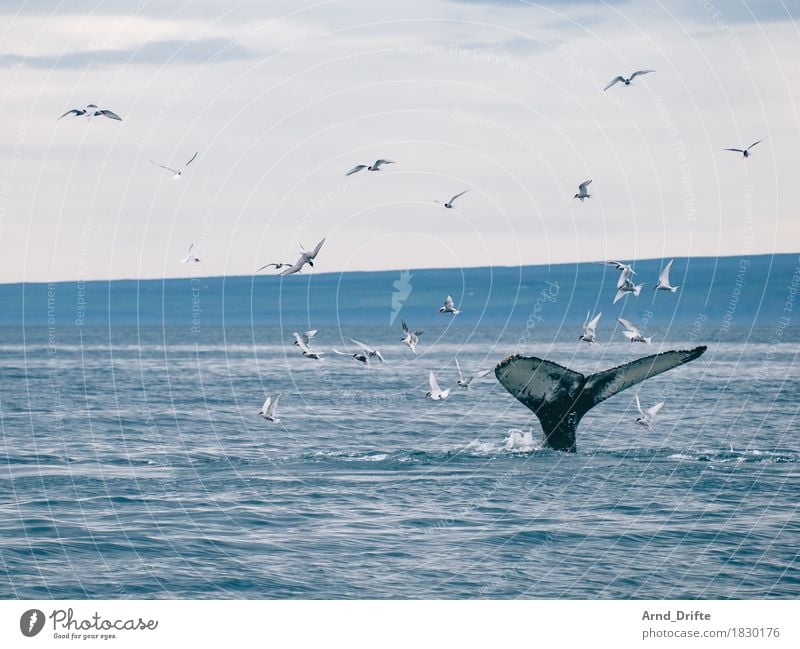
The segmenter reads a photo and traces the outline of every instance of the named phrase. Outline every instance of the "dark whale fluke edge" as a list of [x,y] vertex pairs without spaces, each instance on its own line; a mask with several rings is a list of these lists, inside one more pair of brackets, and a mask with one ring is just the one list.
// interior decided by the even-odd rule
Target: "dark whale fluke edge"
[[517,399],[531,410],[538,418],[544,432],[544,445],[550,448],[570,452],[576,452],[576,430],[581,419],[589,410],[610,397],[647,379],[696,359],[706,351],[707,346],[700,346],[690,350],[673,350],[641,358],[625,364],[587,376],[547,360],[516,354],[506,357],[495,367],[495,374],[499,382]]

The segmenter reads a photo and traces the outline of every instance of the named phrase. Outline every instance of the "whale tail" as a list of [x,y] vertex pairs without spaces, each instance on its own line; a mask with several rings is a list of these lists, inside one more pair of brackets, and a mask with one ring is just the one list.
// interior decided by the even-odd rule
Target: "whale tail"
[[586,376],[557,364],[540,358],[511,355],[499,363],[495,369],[495,374],[501,384],[516,398],[534,412],[543,427],[545,445],[553,449],[574,452],[576,448],[576,431],[581,418],[590,410],[610,397],[647,379],[696,359],[706,351],[705,345],[689,350],[673,350],[641,358],[623,365]]

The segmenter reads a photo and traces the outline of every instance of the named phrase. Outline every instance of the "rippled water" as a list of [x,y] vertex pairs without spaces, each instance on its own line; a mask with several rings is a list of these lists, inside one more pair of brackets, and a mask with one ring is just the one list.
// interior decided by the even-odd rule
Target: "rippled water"
[[[397,326],[320,328],[319,347],[347,347],[347,335],[380,345],[388,363],[365,368],[348,359],[305,360],[289,342],[292,327],[208,327],[195,340],[170,327],[85,328],[49,346],[46,328],[0,329],[2,444],[0,448],[0,597],[382,598],[387,597],[498,598],[691,598],[800,597],[798,568],[800,483],[796,328],[778,346],[746,329],[711,346],[701,359],[641,385],[643,404],[668,401],[651,432],[635,425],[634,390],[623,392],[587,414],[579,428],[577,455],[539,449],[539,423],[490,376],[438,404],[425,399],[428,369],[435,369],[443,387],[455,381],[454,355],[467,371],[489,367],[513,350],[540,355],[588,374],[658,349],[613,340],[595,348],[577,344],[575,331],[540,332],[520,349],[518,328],[490,327],[459,332],[439,323],[426,329],[418,358],[400,345]],[[256,416],[265,392],[284,391],[277,425]],[[683,335],[663,347],[687,347]],[[533,443],[522,434],[531,426]]]

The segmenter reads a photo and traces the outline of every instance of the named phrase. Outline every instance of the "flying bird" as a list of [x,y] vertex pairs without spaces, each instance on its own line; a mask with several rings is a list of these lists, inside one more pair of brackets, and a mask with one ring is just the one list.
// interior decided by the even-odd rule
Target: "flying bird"
[[192,253],[195,244],[191,243],[189,247],[186,258],[182,259],[182,263],[200,263],[201,261],[197,256]]
[[404,333],[404,337],[400,340],[415,354],[417,353],[416,346],[419,341],[419,336],[423,334],[423,331],[417,331],[411,332],[406,323],[405,320],[402,320],[402,329]]
[[644,285],[640,284],[636,285],[630,280],[630,275],[634,272],[629,269],[623,269],[617,283],[617,291],[613,303],[615,304],[625,296],[631,293],[636,297],[640,296],[640,292]]
[[394,164],[395,162],[391,160],[383,159],[377,159],[373,164],[369,165],[361,164],[357,165],[350,170],[344,175],[348,176],[355,173],[360,171],[366,169],[370,171],[378,171],[382,165],[389,164]]
[[429,380],[430,390],[425,396],[436,401],[441,401],[447,399],[451,389],[441,390],[436,379],[434,372],[431,370],[429,374]]
[[358,352],[352,353],[346,352],[341,352],[334,348],[331,348],[333,352],[338,355],[350,357],[355,360],[365,364],[369,364],[369,355],[363,350]]
[[311,340],[318,332],[318,330],[310,330],[302,333],[302,336],[297,332],[293,332],[293,337],[295,338],[295,342],[292,344],[299,346],[303,344],[307,346],[311,344]]
[[614,267],[618,270],[622,271],[626,271],[632,275],[637,275],[630,264],[626,264],[618,261],[601,261],[595,263],[602,265],[609,265]]
[[289,267],[293,264],[287,263],[277,263],[273,262],[265,265],[257,269],[256,273],[270,267],[274,267],[277,271],[278,270],[284,267]]
[[674,259],[671,259],[661,272],[659,277],[658,284],[653,288],[656,290],[665,290],[674,293],[680,286],[671,286],[670,283],[669,275]]
[[727,148],[723,150],[742,153],[743,157],[747,158],[751,155],[750,150],[758,144],[764,140],[762,139],[752,144],[745,149],[733,148]]
[[467,189],[455,195],[446,202],[435,200],[433,202],[443,205],[446,209],[453,209],[453,204],[456,199],[470,191],[471,190]]
[[323,238],[311,252],[305,251],[301,252],[301,256],[295,264],[280,273],[281,276],[287,276],[301,271],[306,264],[313,268],[314,266],[314,260],[325,242],[326,238]]
[[73,115],[77,117],[82,116],[86,116],[90,121],[92,117],[99,116],[104,116],[113,120],[122,121],[122,118],[115,113],[109,110],[101,109],[95,104],[89,104],[84,108],[76,108],[68,110],[57,119],[57,121],[69,115]]
[[267,396],[262,408],[257,414],[267,420],[274,423],[278,423],[280,420],[276,415],[276,411],[278,402],[282,395],[280,392],[273,401],[272,396]]
[[598,313],[594,318],[590,320],[590,312],[587,312],[586,318],[583,327],[583,333],[578,339],[591,344],[596,344],[596,328],[603,312]]
[[632,73],[630,77],[626,78],[622,76],[618,76],[613,79],[603,90],[606,91],[617,83],[622,82],[625,86],[629,86],[635,77],[654,72],[654,70],[647,69],[649,70],[639,70]]
[[302,342],[302,340],[298,340],[295,344],[299,346],[302,352],[303,357],[308,358],[314,360],[321,360],[322,356],[325,353],[323,352],[312,351],[306,343]]
[[653,337],[645,337],[636,325],[623,318],[618,318],[618,321],[626,330],[622,332],[625,337],[628,338],[631,343],[636,342],[640,342],[650,345]]
[[642,410],[638,392],[636,394],[636,403],[639,414],[636,418],[635,422],[649,430],[652,428],[653,422],[656,415],[663,407],[666,403],[662,401],[658,403],[646,410]]
[[590,179],[580,184],[579,185],[579,192],[573,196],[575,198],[580,199],[581,203],[586,199],[591,197],[591,194],[588,193],[587,190],[588,185],[593,181]]
[[378,358],[382,363],[385,360],[380,351],[380,350],[372,348],[367,345],[356,340],[351,338],[350,340],[356,345],[364,351],[370,359],[374,358]]
[[453,299],[451,295],[448,295],[445,301],[443,306],[439,309],[438,313],[450,313],[455,316],[461,312],[455,307]]
[[455,361],[459,375],[459,378],[457,384],[464,389],[471,390],[471,383],[475,380],[486,376],[493,370],[491,369],[481,371],[469,376],[464,376],[457,358],[455,358]]
[[182,176],[183,170],[191,164],[198,156],[198,152],[194,152],[196,153],[179,169],[174,169],[170,167],[166,166],[154,161],[155,160],[150,160],[153,164],[172,173],[172,180],[180,180]]

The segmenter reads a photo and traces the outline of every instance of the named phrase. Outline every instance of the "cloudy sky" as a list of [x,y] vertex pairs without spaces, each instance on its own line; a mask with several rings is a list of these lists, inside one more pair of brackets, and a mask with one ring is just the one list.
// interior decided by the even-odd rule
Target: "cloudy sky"
[[[794,200],[800,154],[800,11],[797,4],[779,1],[557,2],[403,0],[399,3],[335,1],[309,3],[116,0],[4,3],[0,43],[0,237],[2,282],[184,276],[195,271],[180,263],[190,242],[198,244],[202,275],[243,275],[270,261],[295,261],[300,242],[308,248],[327,235],[318,271],[554,263],[579,260],[784,252],[800,250],[800,220]],[[122,115],[124,122],[56,117],[69,108],[95,102]],[[657,70],[628,87],[601,90],[612,77],[641,68]],[[179,165],[197,151],[201,154],[179,183],[149,162]],[[354,165],[383,157],[398,162],[379,173],[343,174]],[[748,144],[766,137],[748,161],[720,149]],[[591,201],[571,200],[579,182],[593,178]],[[451,211],[431,203],[472,187]]]

